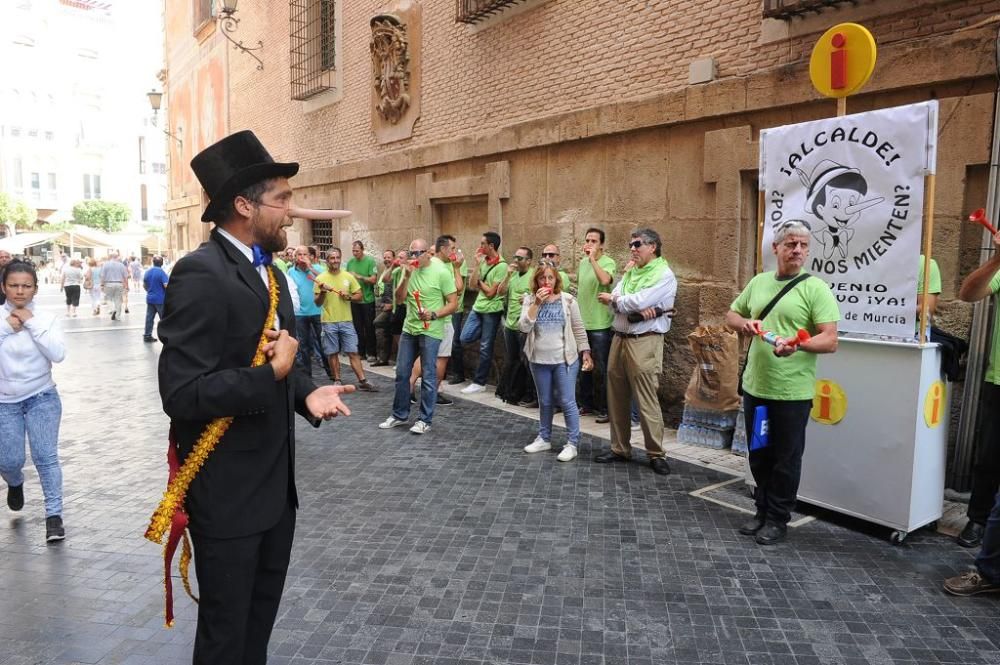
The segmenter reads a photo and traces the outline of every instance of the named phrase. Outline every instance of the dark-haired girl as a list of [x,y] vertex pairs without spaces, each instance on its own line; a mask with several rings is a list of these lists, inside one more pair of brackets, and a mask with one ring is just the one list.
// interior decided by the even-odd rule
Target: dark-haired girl
[[58,456],[58,435],[61,418],[61,403],[51,372],[53,362],[61,362],[65,354],[63,334],[58,320],[49,313],[35,310],[33,299],[37,292],[37,274],[31,264],[14,261],[6,267],[1,286],[7,300],[0,309],[0,476],[8,484],[7,505],[13,511],[20,511],[24,503],[24,488],[25,440],[29,445],[31,457],[39,476],[44,497],[46,521],[46,538],[48,542],[62,540],[65,536],[62,520],[62,474]]

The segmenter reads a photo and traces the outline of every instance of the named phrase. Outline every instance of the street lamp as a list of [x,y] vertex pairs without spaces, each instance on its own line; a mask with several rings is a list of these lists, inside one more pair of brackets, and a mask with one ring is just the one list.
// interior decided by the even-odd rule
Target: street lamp
[[[161,107],[163,93],[152,88],[147,94],[153,113],[153,126],[157,128],[157,114]],[[166,129],[160,128],[163,133],[177,141],[179,145],[179,149],[183,150],[183,141],[177,136]]]
[[234,16],[237,10],[238,0],[220,0],[219,14],[217,15],[217,19],[220,25],[223,36],[227,39],[234,45],[234,49],[239,50],[253,57],[258,63],[257,70],[263,70],[263,61],[251,51],[261,50],[263,46],[262,41],[258,40],[258,47],[245,47],[242,41],[237,41],[230,35],[236,31],[240,20]]

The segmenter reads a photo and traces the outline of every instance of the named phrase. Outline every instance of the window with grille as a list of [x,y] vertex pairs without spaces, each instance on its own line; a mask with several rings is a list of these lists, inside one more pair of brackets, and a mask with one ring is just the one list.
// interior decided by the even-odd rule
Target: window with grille
[[337,64],[335,58],[335,35],[337,6],[334,0],[290,0],[290,66],[292,99],[304,100],[334,87],[334,74]]
[[456,22],[470,24],[474,24],[487,19],[502,12],[507,8],[515,6],[525,0],[456,0]]
[[333,246],[333,234],[332,221],[314,221],[312,224],[312,244],[317,246],[320,252],[325,252]]
[[811,13],[820,13],[824,8],[849,3],[855,4],[855,0],[763,0],[763,16],[767,18],[786,19]]

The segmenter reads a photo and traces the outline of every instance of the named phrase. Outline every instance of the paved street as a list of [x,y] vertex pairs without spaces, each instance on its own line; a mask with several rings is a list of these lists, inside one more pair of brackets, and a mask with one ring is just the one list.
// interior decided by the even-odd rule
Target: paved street
[[[786,543],[765,550],[735,532],[745,515],[689,494],[730,477],[677,461],[669,478],[655,476],[645,464],[598,466],[588,460],[604,443],[586,435],[578,461],[561,465],[553,453],[526,456],[519,449],[534,436],[533,420],[460,400],[440,409],[430,434],[417,438],[405,430],[379,431],[375,425],[389,414],[390,384],[375,375],[381,393],[350,397],[354,415],[314,430],[302,422],[298,430],[298,486],[302,502],[289,578],[272,644],[271,663],[400,665],[473,663],[580,664],[852,665],[894,663],[1000,663],[1000,598],[953,599],[940,590],[941,580],[970,566],[973,555],[931,531],[914,532],[900,548],[888,545],[883,534],[852,521],[817,519],[795,529]],[[64,408],[60,453],[64,465],[66,542],[46,547],[38,476],[29,469],[24,512],[6,514],[0,526],[0,664],[82,663],[166,665],[189,662],[197,608],[178,590],[176,628],[163,629],[160,548],[142,539],[146,521],[164,487],[167,421],[160,408],[155,376],[159,346],[141,343],[143,305],[133,303],[130,314],[114,324],[106,317],[68,320],[68,358],[56,371]],[[55,288],[44,286],[39,306],[61,309]]]

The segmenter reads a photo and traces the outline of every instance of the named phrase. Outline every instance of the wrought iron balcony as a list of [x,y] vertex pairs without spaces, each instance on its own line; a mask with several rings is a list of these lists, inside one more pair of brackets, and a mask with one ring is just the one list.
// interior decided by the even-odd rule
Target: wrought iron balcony
[[857,0],[763,0],[763,17],[768,18],[773,18],[785,20],[810,13],[820,13],[826,8],[849,3],[856,4]]
[[491,16],[502,12],[507,8],[519,4],[525,0],[456,0],[456,22],[472,24],[485,20]]

